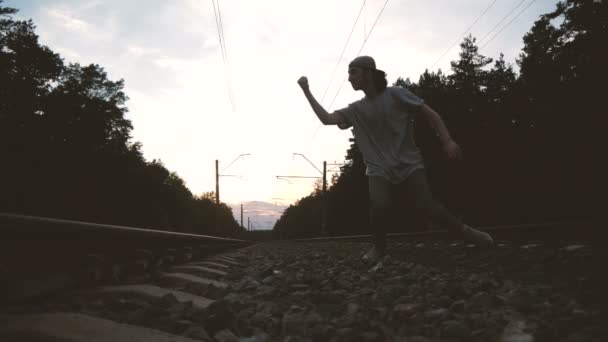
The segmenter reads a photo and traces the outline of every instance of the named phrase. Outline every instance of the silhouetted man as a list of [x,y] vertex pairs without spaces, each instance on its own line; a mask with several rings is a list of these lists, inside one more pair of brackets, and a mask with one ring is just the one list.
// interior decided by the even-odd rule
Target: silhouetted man
[[443,150],[449,159],[459,158],[462,150],[451,137],[441,117],[421,99],[403,87],[387,87],[386,73],[376,68],[375,60],[368,56],[361,56],[356,58],[349,64],[348,79],[354,90],[363,90],[365,97],[349,105],[330,114],[318,103],[310,91],[307,78],[303,76],[298,82],[316,115],[324,125],[337,125],[342,129],[353,127],[354,137],[364,159],[369,186],[370,210],[370,223],[374,236],[374,246],[362,258],[373,260],[381,257],[385,254],[387,225],[389,221],[389,210],[394,190],[404,192],[414,205],[416,213],[436,220],[444,227],[461,235],[464,239],[477,245],[488,246],[493,245],[493,239],[489,234],[472,228],[460,221],[433,198],[424,171],[423,158],[414,141],[413,121],[415,116],[423,116],[430,121],[440,139]]

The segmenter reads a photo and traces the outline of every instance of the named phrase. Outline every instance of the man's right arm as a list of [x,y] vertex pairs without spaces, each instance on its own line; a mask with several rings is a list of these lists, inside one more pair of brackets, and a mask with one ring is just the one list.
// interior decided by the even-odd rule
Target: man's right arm
[[314,97],[310,91],[308,81],[306,77],[302,76],[298,81],[298,83],[302,89],[307,99],[313,110],[321,122],[325,125],[337,125],[341,124],[344,125],[348,124],[344,117],[341,113],[337,112],[330,114],[322,107]]

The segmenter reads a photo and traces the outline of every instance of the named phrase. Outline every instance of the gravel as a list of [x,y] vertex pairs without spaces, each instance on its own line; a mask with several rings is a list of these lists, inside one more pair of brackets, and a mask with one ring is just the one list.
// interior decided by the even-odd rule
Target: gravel
[[484,250],[452,242],[414,241],[389,244],[388,255],[381,264],[364,262],[360,258],[370,246],[362,243],[327,242],[305,243],[267,243],[246,249],[238,259],[242,267],[231,267],[225,281],[230,284],[209,308],[197,309],[190,303],[180,303],[171,294],[153,302],[116,297],[82,298],[73,296],[38,304],[29,311],[78,311],[132,324],[147,326],[205,341],[230,341],[253,342],[278,341],[490,341],[513,342],[562,341],[607,341],[608,335],[602,285],[598,281],[598,255],[591,247],[584,244],[556,245],[552,246],[531,242],[524,246],[504,242],[494,249]]

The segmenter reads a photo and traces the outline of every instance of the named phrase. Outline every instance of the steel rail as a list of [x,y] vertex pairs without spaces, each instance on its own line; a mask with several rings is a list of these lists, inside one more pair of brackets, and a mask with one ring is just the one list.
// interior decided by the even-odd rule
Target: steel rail
[[91,273],[102,272],[102,282],[116,282],[120,272],[132,268],[134,264],[144,265],[148,274],[156,272],[168,264],[200,257],[254,244],[245,240],[177,232],[120,226],[52,218],[0,213],[0,303],[21,301],[65,289],[91,285]]
[[[567,238],[568,239],[581,239],[593,241],[600,237],[604,237],[608,231],[608,224],[597,222],[587,222],[574,221],[570,222],[558,222],[492,226],[479,228],[489,233],[496,238],[515,239],[521,238],[546,240]],[[387,239],[400,239],[433,238],[454,238],[458,239],[458,236],[452,232],[445,230],[426,230],[406,233],[387,233]],[[369,234],[358,235],[332,236],[309,238],[288,239],[287,241],[308,242],[337,241],[370,241],[374,237]]]
[[[89,233],[94,232],[98,232],[129,235],[134,234],[140,236],[166,238],[175,238],[179,239],[184,238],[203,241],[226,242],[248,242],[245,240],[217,237],[213,236],[178,232],[163,230],[157,230],[105,224],[53,218],[22,215],[6,213],[0,213],[0,234],[8,234],[41,233],[45,233],[50,230],[53,234],[62,233],[82,232],[85,231]],[[41,228],[40,223],[45,225]],[[46,229],[44,232],[39,229]],[[50,226],[54,226],[51,230]]]

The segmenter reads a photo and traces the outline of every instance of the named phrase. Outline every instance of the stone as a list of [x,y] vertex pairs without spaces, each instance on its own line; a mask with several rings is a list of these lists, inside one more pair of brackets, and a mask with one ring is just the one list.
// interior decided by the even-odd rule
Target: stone
[[192,326],[185,330],[182,334],[182,335],[188,337],[196,339],[203,341],[210,341],[212,340],[205,329],[201,326]]
[[243,337],[239,339],[239,342],[270,342],[272,341],[270,335],[267,334],[263,332],[259,332],[249,337]]
[[335,334],[336,330],[331,324],[323,323],[318,323],[320,324],[315,324],[310,330],[310,334],[315,341],[329,341]]
[[306,284],[292,284],[291,286],[290,284],[290,289],[295,290],[306,290],[310,288],[310,286]]
[[478,292],[465,304],[468,308],[485,310],[486,309],[491,307],[494,301],[494,300],[493,296],[485,292]]
[[214,334],[214,338],[216,342],[237,342],[239,341],[238,337],[234,335],[231,331],[226,329],[227,330],[221,330]]
[[236,292],[233,292],[226,294],[223,299],[223,300],[227,302],[231,308],[237,312],[241,310],[250,305],[249,300],[250,302],[250,298],[247,295]]
[[317,313],[313,311],[307,311],[307,309],[293,304],[283,316],[282,323],[282,331],[284,335],[305,335],[309,327],[314,325],[314,324],[322,321],[322,317]]
[[465,308],[465,301],[463,300],[456,300],[458,301],[454,301],[449,307],[450,312],[455,313],[460,313],[464,312]]
[[180,320],[176,320],[174,326],[175,330],[180,331],[184,331],[190,327],[193,323],[192,321],[184,319],[178,319]]
[[359,310],[360,307],[359,304],[352,302],[347,304],[346,313],[348,315],[352,315],[356,314]]
[[183,313],[192,308],[193,306],[191,301],[187,301],[189,302],[179,302],[172,305],[167,308],[167,312],[171,314]]
[[231,328],[235,324],[236,320],[236,316],[226,301],[221,300],[213,303],[206,309],[208,313],[206,318],[205,326],[207,330],[213,333],[220,330]]
[[261,278],[265,278],[274,274],[274,268],[272,267],[267,267],[258,274],[259,277]]
[[356,340],[358,337],[358,335],[354,328],[342,328],[337,330],[334,337],[331,341],[342,342],[347,342]]
[[580,245],[580,244],[578,245],[573,245],[567,246],[563,248],[565,251],[572,252],[582,249],[583,249],[587,246],[583,245]]
[[260,285],[258,281],[251,277],[247,276],[246,276],[237,284],[236,289],[240,291],[245,291],[257,289]]
[[419,308],[422,308],[422,304],[418,303],[409,303],[405,304],[397,304],[393,309],[394,312],[400,315],[404,316],[408,316],[418,311]]
[[288,335],[290,336],[286,336],[282,341],[283,342],[311,342],[313,341],[309,338],[304,337],[300,336],[296,336]]
[[405,341],[410,342],[431,342],[431,339],[428,338],[423,336],[412,336]]
[[167,308],[175,304],[178,304],[179,302],[176,297],[172,293],[168,293],[162,297],[154,303],[157,306]]
[[361,340],[364,341],[375,342],[379,342],[383,341],[381,334],[377,332],[373,331],[366,331],[361,334]]
[[516,289],[507,295],[507,304],[512,306],[518,310],[522,312],[527,313],[531,312],[534,308],[535,300],[535,296],[531,291],[519,288],[521,289]]
[[461,339],[469,337],[471,333],[469,327],[462,321],[453,320],[449,320],[442,323],[442,336],[453,338],[457,338]]
[[499,340],[501,342],[535,342],[534,336],[525,331],[526,325],[524,321],[516,320],[512,320],[514,321],[509,322],[505,328]]
[[440,319],[444,317],[448,314],[449,310],[445,308],[441,308],[437,309],[429,310],[424,313],[424,317],[431,320]]

